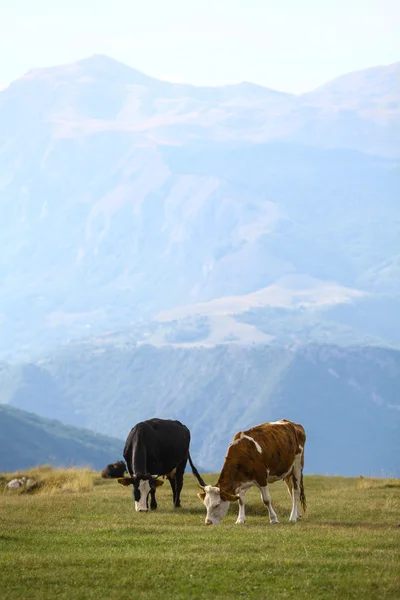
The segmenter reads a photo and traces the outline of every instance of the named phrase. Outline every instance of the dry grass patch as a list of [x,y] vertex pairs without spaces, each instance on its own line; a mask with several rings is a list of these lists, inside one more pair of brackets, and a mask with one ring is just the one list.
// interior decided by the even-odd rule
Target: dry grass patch
[[94,485],[92,472],[88,469],[73,469],[59,470],[55,470],[46,474],[46,475],[42,480],[42,484],[38,491],[41,493],[46,493],[50,494],[59,493],[79,493],[92,491]]
[[[41,494],[78,493],[93,491],[95,475],[89,468],[79,468],[57,469],[47,465],[26,470],[28,471],[7,474],[2,476],[2,481],[4,484],[4,491],[7,493],[20,494],[33,493]],[[15,490],[10,490],[6,488],[7,483],[13,479],[18,479],[24,476],[36,482],[26,487],[22,487]]]
[[360,476],[357,483],[357,489],[386,488],[400,488],[400,479],[390,478],[367,478],[363,476]]

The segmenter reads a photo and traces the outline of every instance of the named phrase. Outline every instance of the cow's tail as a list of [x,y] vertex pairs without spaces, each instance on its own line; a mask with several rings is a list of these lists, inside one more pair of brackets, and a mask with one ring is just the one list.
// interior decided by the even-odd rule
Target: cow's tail
[[300,502],[302,506],[304,513],[306,512],[306,508],[307,506],[305,493],[304,488],[303,476],[304,460],[304,449],[306,441],[306,435],[304,429],[301,425],[296,425],[295,423],[296,435],[298,444],[301,450],[301,466],[300,489]]
[[194,475],[197,479],[200,484],[200,485],[204,487],[206,484],[200,475],[193,463],[190,454],[190,452],[188,452],[188,458],[192,471]]
[[306,508],[307,506],[306,502],[306,498],[304,490],[303,477],[303,472],[301,473],[300,486],[300,500],[304,513],[306,512]]

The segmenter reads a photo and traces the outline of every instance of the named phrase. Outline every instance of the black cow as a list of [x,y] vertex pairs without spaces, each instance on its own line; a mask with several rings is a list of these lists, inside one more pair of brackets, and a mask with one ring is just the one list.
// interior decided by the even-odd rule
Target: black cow
[[157,504],[155,496],[156,488],[164,483],[156,477],[163,476],[169,480],[173,494],[173,503],[176,508],[180,507],[180,494],[182,489],[184,472],[188,459],[193,473],[199,481],[200,485],[204,485],[202,478],[193,464],[189,453],[190,437],[190,430],[179,421],[154,418],[137,424],[131,430],[126,441],[123,454],[131,477],[118,478],[118,482],[124,486],[133,485],[133,498],[135,502],[135,509],[139,512],[148,510],[148,496],[151,495],[150,509],[157,509]]
[[101,473],[101,478],[116,478],[123,477],[127,469],[124,461],[118,461],[118,462],[110,464],[105,467]]

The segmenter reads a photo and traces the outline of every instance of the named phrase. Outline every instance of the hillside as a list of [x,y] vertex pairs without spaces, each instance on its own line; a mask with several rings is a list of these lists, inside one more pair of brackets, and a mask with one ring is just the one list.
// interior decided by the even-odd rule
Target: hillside
[[[400,449],[400,408],[398,394],[400,387],[400,351],[379,348],[343,348],[336,346],[279,347],[230,345],[207,348],[156,348],[150,345],[133,346],[93,340],[84,344],[72,344],[34,365],[26,366],[4,366],[0,373],[0,401],[53,418],[63,417],[66,421],[124,439],[132,426],[139,421],[150,417],[177,418],[186,424],[192,432],[192,455],[196,463],[208,470],[218,470],[221,466],[227,446],[236,432],[265,421],[287,418],[303,423],[308,436],[306,451],[306,472],[311,473],[352,475],[399,475],[398,457]],[[50,381],[57,392],[52,403],[43,391],[42,381]],[[28,380],[27,374],[33,370],[37,375]]]
[[[202,88],[159,81],[101,55],[67,65],[31,71],[0,93],[0,273],[3,285],[0,300],[0,360],[29,362],[60,343],[117,330],[142,330],[136,341],[150,340],[157,346],[181,341],[193,318],[203,318],[209,333],[202,341],[211,346],[226,342],[286,344],[288,331],[294,330],[290,343],[325,342],[400,346],[400,336],[396,325],[400,299],[399,252],[400,245],[399,90],[397,85],[400,63],[338,78],[312,93],[297,97],[246,83],[218,88]],[[265,314],[272,310],[285,311],[283,328],[267,327]],[[361,312],[380,316],[383,306],[391,306],[385,321],[357,318]],[[176,321],[162,330],[159,322]]]
[[119,459],[122,455],[123,441],[95,433],[87,430],[65,425],[58,421],[44,418],[31,413],[8,406],[0,404],[0,472],[22,470],[42,464],[50,464],[56,466],[88,466],[98,470],[114,460]]

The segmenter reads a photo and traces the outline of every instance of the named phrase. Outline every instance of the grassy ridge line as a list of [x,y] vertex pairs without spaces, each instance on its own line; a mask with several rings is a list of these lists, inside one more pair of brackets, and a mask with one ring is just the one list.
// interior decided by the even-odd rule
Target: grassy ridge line
[[[248,492],[247,525],[236,527],[237,506],[233,506],[219,527],[204,527],[205,510],[197,496],[197,487],[193,476],[186,475],[182,496],[183,509],[173,511],[171,494],[168,482],[158,490],[159,510],[142,515],[135,512],[130,492],[113,481],[101,481],[98,474],[91,474],[94,485],[90,492],[25,494],[5,492],[0,495],[0,585],[2,599],[93,598],[159,598],[160,594],[170,598],[350,598],[398,598],[400,589],[397,553],[400,539],[400,480],[351,479],[338,477],[305,476],[305,485],[309,511],[299,524],[289,524],[290,502],[285,486],[279,482],[271,486],[272,501],[282,524],[271,527],[256,489]],[[214,483],[217,476],[205,475],[206,482]]]

